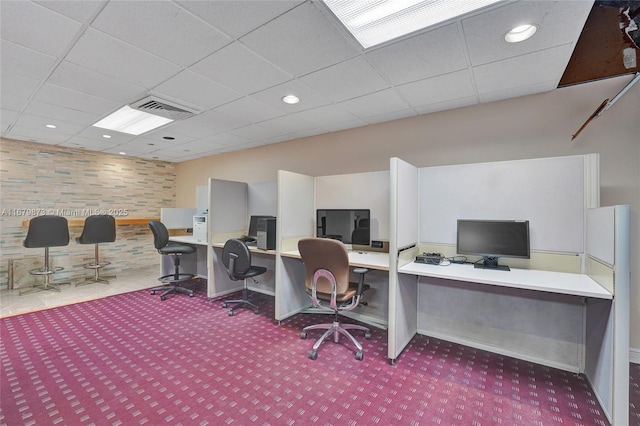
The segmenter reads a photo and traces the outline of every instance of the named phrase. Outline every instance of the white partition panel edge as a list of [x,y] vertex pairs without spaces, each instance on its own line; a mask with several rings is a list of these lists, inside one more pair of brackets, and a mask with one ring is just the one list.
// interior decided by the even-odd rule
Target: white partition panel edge
[[240,236],[246,228],[248,221],[247,213],[248,197],[248,188],[246,183],[209,178],[209,210],[208,214],[209,252],[207,261],[208,269],[207,294],[209,298],[229,293],[242,288],[242,282],[230,280],[224,271],[220,270],[216,271],[216,266],[222,265],[220,257],[222,251],[211,246],[215,243],[224,243],[230,235]]
[[398,356],[417,332],[417,280],[414,275],[398,274],[399,250],[416,244],[418,237],[418,227],[419,173],[416,167],[398,158],[390,158],[390,239],[389,262],[389,321],[388,344],[388,357],[393,363]]
[[277,201],[276,214],[277,218],[276,237],[275,318],[279,322],[311,305],[310,300],[305,290],[304,281],[304,266],[298,259],[293,259],[281,256],[285,239],[287,248],[293,244],[293,240],[313,236],[315,213],[315,177],[279,170],[277,181]]
[[[630,306],[629,302],[630,268],[630,206],[608,206],[589,210],[587,217],[588,223],[587,256],[599,262],[601,268],[606,268],[612,270],[609,275],[613,277],[613,291],[614,297],[611,305],[600,301],[590,301],[588,308],[588,318],[586,342],[587,362],[585,373],[594,390],[596,396],[611,422],[616,425],[628,425],[629,407],[629,336]],[[599,277],[593,277],[597,282]]]

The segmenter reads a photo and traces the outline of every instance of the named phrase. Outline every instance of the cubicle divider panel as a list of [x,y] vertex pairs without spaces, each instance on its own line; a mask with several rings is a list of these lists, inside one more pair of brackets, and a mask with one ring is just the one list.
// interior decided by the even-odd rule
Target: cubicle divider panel
[[586,205],[585,165],[587,156],[560,157],[420,168],[420,241],[455,244],[456,238],[457,219],[479,219],[530,220],[531,249],[552,252],[584,253],[584,220]]
[[248,183],[248,216],[255,215],[262,216],[264,215],[277,216],[277,181],[269,181]]
[[416,167],[398,158],[391,158],[389,175],[390,197],[389,209],[390,223],[389,284],[389,308],[388,358],[393,362],[398,356],[417,332],[417,281],[415,276],[397,273],[398,267],[412,261],[417,253],[415,248],[409,248],[417,243],[418,231],[419,173]]
[[597,397],[613,424],[624,424],[628,421],[629,399],[629,336],[630,306],[629,302],[630,258],[630,211],[629,206],[610,206],[588,210],[587,215],[587,271],[592,278],[614,295],[612,304],[591,299],[587,306],[586,348],[587,358],[585,373],[592,385]]
[[315,179],[310,176],[279,170],[278,174],[277,189],[278,193],[277,198],[276,254],[275,303],[275,320],[280,321],[303,310],[311,304],[310,299],[306,293],[304,282],[304,267],[300,259],[283,256],[284,252],[297,251],[297,241],[301,238],[313,236],[315,213]]
[[574,296],[510,288],[503,288],[482,284],[420,276],[418,290],[419,309],[418,314],[418,333],[430,336],[573,372],[578,373],[583,370],[583,360],[584,344],[583,331],[585,310],[582,298]]
[[389,171],[374,172],[339,175],[316,177],[316,193],[315,200],[316,208],[323,209],[369,209],[371,214],[370,221],[371,238],[378,240],[389,240],[390,230],[389,231],[390,221],[389,214],[390,192]]

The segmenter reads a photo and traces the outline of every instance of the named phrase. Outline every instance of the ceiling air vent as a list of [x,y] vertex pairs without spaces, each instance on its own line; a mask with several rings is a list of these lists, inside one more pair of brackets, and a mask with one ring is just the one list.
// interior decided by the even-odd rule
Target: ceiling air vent
[[130,107],[138,110],[157,115],[177,121],[178,120],[183,120],[191,117],[199,113],[199,111],[179,105],[175,103],[153,96],[148,96],[140,100],[131,104]]

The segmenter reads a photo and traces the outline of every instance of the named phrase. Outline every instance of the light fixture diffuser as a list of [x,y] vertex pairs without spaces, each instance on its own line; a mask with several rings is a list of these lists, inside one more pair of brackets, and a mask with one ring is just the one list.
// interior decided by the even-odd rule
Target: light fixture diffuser
[[439,0],[400,0],[378,1],[328,0],[322,0],[347,29],[365,49],[457,17],[498,2],[503,0],[469,0],[461,1]]
[[151,114],[131,108],[129,106],[125,106],[94,124],[93,126],[106,129],[134,135],[139,135],[167,124],[175,120]]

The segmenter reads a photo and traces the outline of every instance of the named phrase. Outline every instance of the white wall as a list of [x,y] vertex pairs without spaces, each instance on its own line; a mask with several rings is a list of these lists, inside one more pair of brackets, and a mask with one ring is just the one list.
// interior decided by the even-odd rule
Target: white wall
[[[596,153],[600,153],[601,205],[630,204],[631,211],[631,348],[640,348],[640,275],[637,268],[640,263],[640,113],[640,85],[636,85],[602,116],[592,121],[573,142],[571,136],[606,98],[612,98],[632,79],[630,75],[565,88],[546,93],[399,120],[242,151],[177,164],[177,207],[194,206],[195,187],[206,183],[208,177],[247,181],[261,181],[274,180],[278,169],[316,176],[361,172],[388,170],[390,157],[401,157],[418,167]],[[454,189],[460,191],[472,191],[474,186],[471,181],[468,187]]]

